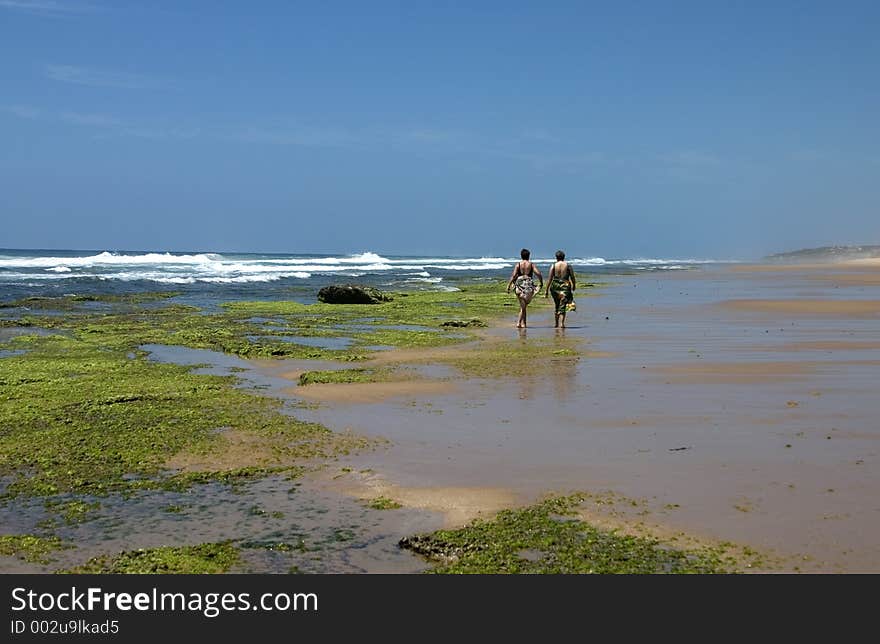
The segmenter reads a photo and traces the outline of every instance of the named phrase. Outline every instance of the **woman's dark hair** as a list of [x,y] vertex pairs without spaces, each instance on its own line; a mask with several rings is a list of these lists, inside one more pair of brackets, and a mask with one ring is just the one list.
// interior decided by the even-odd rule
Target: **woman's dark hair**
[[528,260],[530,257],[530,251],[527,249],[523,248],[521,251],[521,258],[524,260]]
[[565,254],[562,250],[558,250],[555,254],[557,261],[561,261],[565,259]]

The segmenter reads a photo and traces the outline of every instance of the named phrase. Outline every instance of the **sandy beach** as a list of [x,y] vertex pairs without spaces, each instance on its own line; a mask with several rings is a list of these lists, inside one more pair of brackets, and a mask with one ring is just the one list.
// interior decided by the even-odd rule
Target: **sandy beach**
[[[388,448],[343,459],[339,476],[325,476],[324,486],[354,497],[387,496],[405,506],[441,512],[448,527],[556,492],[584,491],[597,495],[594,516],[620,527],[747,545],[777,557],[775,569],[833,572],[880,572],[880,431],[875,414],[880,355],[880,263],[872,260],[831,266],[743,266],[620,277],[587,296],[584,292],[566,330],[554,330],[547,309],[530,313],[530,329],[520,333],[509,319],[486,331],[491,339],[568,343],[577,339],[585,349],[578,359],[560,361],[549,371],[539,365],[512,365],[511,376],[498,379],[466,378],[443,371],[436,379],[369,386],[338,384],[301,392],[302,399],[324,401],[305,414],[333,429],[389,439]],[[424,363],[425,354],[387,352],[379,360]],[[432,349],[426,361],[442,367],[446,350]]]

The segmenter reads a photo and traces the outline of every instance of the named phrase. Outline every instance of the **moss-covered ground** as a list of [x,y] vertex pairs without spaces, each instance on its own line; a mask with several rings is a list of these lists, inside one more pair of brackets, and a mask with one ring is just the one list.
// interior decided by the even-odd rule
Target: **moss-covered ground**
[[390,376],[390,369],[358,368],[353,369],[329,370],[322,370],[308,371],[301,374],[298,380],[300,386],[306,386],[312,384],[340,384],[370,382],[375,382]]
[[217,574],[227,572],[239,559],[239,549],[227,542],[178,547],[161,547],[128,551],[111,556],[103,555],[92,559],[80,566],[62,572],[81,574]]
[[33,535],[0,535],[0,555],[9,556],[15,556],[32,563],[48,563],[51,559],[51,553],[63,547],[60,539],[56,537],[44,537]]
[[486,574],[513,573],[544,574],[618,573],[624,574],[667,573],[736,573],[741,563],[724,545],[679,548],[646,536],[636,536],[596,527],[577,518],[577,511],[585,496],[573,495],[562,497],[554,497],[529,507],[503,511],[490,520],[478,520],[463,528],[407,537],[401,541],[401,545],[428,558],[436,565],[428,572],[451,574],[473,573]]
[[2,359],[0,374],[0,475],[11,477],[5,494],[55,495],[69,493],[92,495],[161,486],[167,477],[165,462],[182,452],[204,453],[223,446],[223,435],[217,429],[229,429],[258,438],[282,460],[328,456],[351,445],[317,424],[303,422],[281,411],[282,402],[233,387],[233,377],[194,374],[189,367],[151,362],[141,355],[127,356],[137,348],[140,338],[132,333],[124,344],[118,333],[113,333],[113,342],[105,342],[101,335],[79,330],[73,336],[21,336],[11,341],[26,352]]

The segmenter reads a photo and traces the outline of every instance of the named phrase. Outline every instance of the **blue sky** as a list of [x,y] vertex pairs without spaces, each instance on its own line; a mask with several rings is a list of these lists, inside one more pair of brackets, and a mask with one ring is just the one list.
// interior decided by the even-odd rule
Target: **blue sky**
[[880,2],[254,2],[124,2],[44,0],[0,0],[0,247],[428,254],[515,255],[523,244],[546,254],[561,246],[575,255],[732,258],[834,243],[880,243]]

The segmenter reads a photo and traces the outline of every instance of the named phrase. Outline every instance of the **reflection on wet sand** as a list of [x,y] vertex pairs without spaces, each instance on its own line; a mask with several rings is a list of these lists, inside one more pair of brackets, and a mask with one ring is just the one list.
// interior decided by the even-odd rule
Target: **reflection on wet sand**
[[[552,359],[553,367],[550,379],[551,389],[554,399],[558,402],[566,402],[574,396],[578,385],[577,379],[579,364],[579,359],[564,356],[559,358]],[[566,328],[555,329],[555,343],[560,350],[566,349],[569,344],[565,342],[566,334]]]
[[388,399],[421,397],[452,392],[455,388],[454,383],[433,381],[408,380],[404,381],[365,383],[327,384],[316,384],[305,387],[286,388],[285,392],[308,400],[326,401],[341,404],[356,404],[380,402]]
[[[566,341],[564,328],[555,329],[553,344],[554,348],[550,357],[539,358],[549,363],[549,368],[542,368],[548,366],[534,364],[524,366],[518,365],[510,370],[511,378],[519,387],[519,400],[534,400],[548,390],[555,400],[562,402],[568,400],[573,394],[577,386],[578,356],[564,355],[555,355],[556,350],[567,354],[571,348],[571,343]],[[529,342],[528,329],[517,329],[519,341],[524,344]]]

